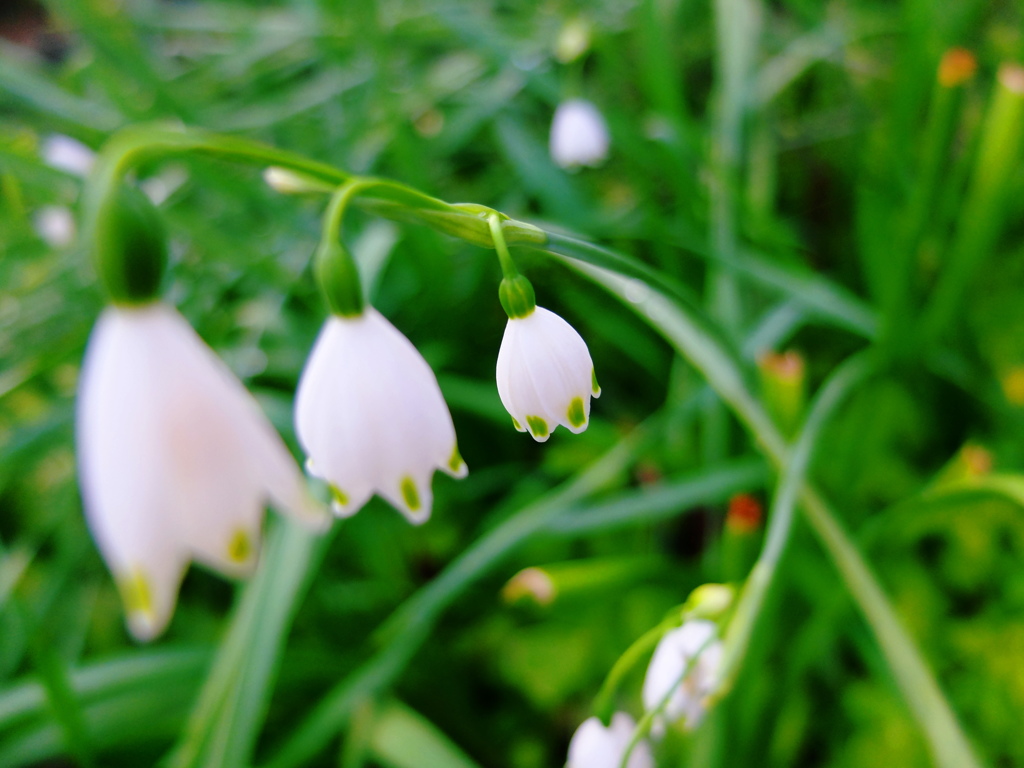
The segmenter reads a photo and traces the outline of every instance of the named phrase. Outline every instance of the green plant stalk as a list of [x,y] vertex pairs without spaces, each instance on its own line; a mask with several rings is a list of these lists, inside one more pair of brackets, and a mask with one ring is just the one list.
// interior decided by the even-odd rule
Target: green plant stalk
[[910,306],[915,297],[912,280],[922,239],[940,197],[940,177],[948,165],[950,147],[963,98],[965,79],[950,85],[937,76],[933,89],[928,117],[923,133],[921,157],[914,184],[903,221],[901,244],[893,255],[896,263],[891,274],[887,292],[882,297],[882,311],[886,318],[887,340],[891,340],[894,330],[904,327],[909,320]]
[[675,616],[672,620],[667,619],[645,633],[630,645],[627,649],[616,661],[607,675],[596,697],[592,708],[594,715],[598,717],[604,725],[608,726],[615,710],[615,696],[625,678],[642,659],[653,650],[667,630],[678,624],[679,617]]
[[[424,224],[436,230],[486,248],[494,248],[487,218],[494,209],[474,204],[450,204],[391,180],[356,176],[300,155],[247,139],[222,135],[195,128],[181,128],[149,124],[127,127],[117,132],[103,147],[83,192],[84,218],[83,234],[87,242],[93,242],[96,222],[103,204],[114,192],[128,170],[143,161],[184,154],[205,155],[238,161],[263,167],[276,166],[322,182],[332,191],[337,187],[356,180],[366,183],[358,204],[379,215],[399,221]],[[547,242],[544,233],[535,226],[509,219],[503,215],[503,235],[509,244],[539,245]]]
[[78,698],[70,682],[66,668],[50,644],[38,640],[29,644],[33,662],[43,684],[54,719],[59,727],[68,750],[82,768],[92,768],[97,765],[91,740]]
[[[123,657],[84,666],[70,671],[68,678],[73,694],[84,702],[91,702],[138,688],[144,691],[170,680],[197,678],[207,665],[209,653],[194,649],[167,649],[156,651],[135,651]],[[40,683],[30,680],[13,684],[0,691],[0,731],[25,725],[28,720],[47,719],[47,692]]]
[[[754,0],[715,0],[714,6],[717,43],[717,71],[720,75],[714,112],[712,138],[711,239],[712,248],[726,266],[734,262],[738,251],[738,237],[736,229],[739,184],[738,169],[743,143],[743,123],[748,101],[748,83],[759,38],[759,11]],[[743,325],[742,308],[737,285],[732,270],[713,268],[708,275],[708,295],[713,314],[734,339]]]
[[[747,82],[750,71],[750,58],[756,48],[758,34],[752,0],[714,0],[717,37],[717,71],[719,75],[713,121],[710,196],[710,244],[723,266],[712,265],[707,274],[706,294],[711,313],[731,339],[739,339],[744,321],[738,286],[733,268],[738,252],[737,217],[738,213],[739,163],[743,140],[742,129],[747,102]],[[719,462],[728,453],[729,415],[722,404],[714,403],[704,411],[701,435],[702,459],[709,463]]]
[[790,537],[799,490],[804,485],[811,459],[823,426],[839,405],[874,370],[870,358],[863,352],[846,360],[829,377],[814,400],[777,485],[771,507],[770,523],[762,551],[743,589],[735,612],[726,632],[722,661],[718,668],[713,686],[716,695],[726,695],[731,689],[745,656],[757,621],[761,615],[765,599],[774,580],[777,568]]
[[260,568],[255,578],[245,589],[224,640],[183,735],[169,762],[172,768],[203,766],[226,768],[249,766],[267,707],[274,674],[279,663],[288,629],[308,576],[315,568],[323,549],[315,534],[290,521],[282,520],[270,532]]
[[[827,503],[810,484],[805,484],[800,492],[800,502],[813,529],[837,567],[848,589],[867,621],[909,708],[925,735],[935,764],[941,768],[977,768],[981,766],[954,714],[922,657],[899,620],[870,569],[841,526]],[[743,385],[737,364],[717,345],[698,321],[652,290],[644,302],[631,299],[620,276],[569,257],[566,261],[628,305],[661,333],[700,371],[746,426],[776,466],[783,470],[790,461],[789,449],[762,407]]]
[[956,315],[958,305],[970,285],[977,270],[993,250],[1006,218],[1008,188],[1017,171],[1024,135],[1024,67],[1005,64],[999,72],[980,138],[972,177],[955,234],[922,323],[926,341],[936,343]]

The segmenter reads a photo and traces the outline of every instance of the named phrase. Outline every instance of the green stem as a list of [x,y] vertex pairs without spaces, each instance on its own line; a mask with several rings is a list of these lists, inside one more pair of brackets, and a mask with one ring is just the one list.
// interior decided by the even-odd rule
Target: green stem
[[[264,167],[277,166],[323,182],[332,189],[356,179],[368,183],[359,204],[384,217],[399,221],[424,224],[439,231],[487,248],[495,247],[487,219],[494,209],[474,204],[450,204],[409,187],[390,180],[358,177],[329,165],[252,140],[218,134],[195,128],[176,128],[151,124],[127,127],[116,133],[101,150],[84,192],[84,235],[87,242],[93,242],[97,219],[104,203],[116,190],[126,172],[143,161],[177,155],[208,155]],[[504,221],[503,234],[509,244],[542,245],[547,237],[536,227],[520,221]]]
[[958,219],[958,226],[923,321],[927,341],[936,342],[954,317],[960,301],[969,287],[977,270],[993,250],[1006,218],[1008,193],[1017,170],[1024,138],[1024,68],[1014,65],[1004,65],[1000,70],[980,139],[971,182]]
[[848,359],[836,369],[820,390],[812,405],[777,486],[771,508],[771,520],[762,551],[745,585],[726,635],[722,661],[716,674],[714,689],[717,695],[724,695],[732,686],[746,653],[756,623],[761,614],[765,599],[774,580],[778,565],[790,537],[798,493],[805,481],[808,468],[822,428],[838,406],[873,370],[872,360],[864,353]]
[[170,768],[192,768],[196,766],[235,768],[251,765],[252,756],[268,704],[274,676],[297,603],[324,546],[323,540],[292,521],[281,521],[269,534],[261,566],[254,580],[246,587],[225,638],[178,746],[169,762]]
[[674,617],[670,620],[666,620],[649,630],[636,640],[629,647],[615,662],[605,679],[593,705],[594,713],[607,727],[615,710],[615,696],[625,678],[641,659],[653,650],[667,630],[672,626],[678,625],[678,617]]
[[342,221],[349,205],[356,196],[371,188],[384,182],[370,178],[354,177],[334,190],[324,214],[321,242],[337,243],[340,239]]
[[511,281],[521,276],[511,256],[502,231],[502,216],[495,212],[488,215],[487,219],[493,242],[501,267],[504,278]]

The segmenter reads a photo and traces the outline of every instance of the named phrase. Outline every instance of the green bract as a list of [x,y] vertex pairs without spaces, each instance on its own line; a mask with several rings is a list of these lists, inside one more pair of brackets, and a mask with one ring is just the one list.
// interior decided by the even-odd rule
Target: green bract
[[316,255],[314,269],[320,289],[332,313],[344,317],[357,317],[363,313],[364,299],[357,269],[353,259],[340,243],[333,241],[326,241],[321,243]]
[[158,296],[162,279],[167,265],[167,249],[164,228],[159,213],[146,196],[134,187],[124,186],[105,200],[97,218],[94,258],[98,275],[106,293],[113,303],[131,305],[148,303]]
[[534,290],[529,280],[520,274],[515,277],[502,279],[499,288],[499,298],[503,308],[510,319],[515,319],[529,316],[534,310],[536,303]]

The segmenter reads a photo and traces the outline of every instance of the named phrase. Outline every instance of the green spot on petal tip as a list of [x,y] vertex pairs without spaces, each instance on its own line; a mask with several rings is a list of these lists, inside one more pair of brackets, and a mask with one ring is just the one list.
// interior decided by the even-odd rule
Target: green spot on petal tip
[[576,397],[570,403],[567,413],[569,423],[574,427],[578,428],[584,426],[586,422],[586,415],[582,398]]
[[346,507],[349,503],[349,497],[339,488],[332,484],[329,487],[332,499],[335,504],[341,507]]
[[415,483],[411,477],[407,476],[401,480],[400,490],[404,500],[409,509],[414,511],[419,509],[421,505],[420,498]]
[[456,445],[448,462],[449,469],[453,472],[458,472],[464,466],[464,461],[459,452],[457,445]]
[[235,563],[243,563],[248,560],[252,552],[252,544],[248,535],[245,531],[240,529],[234,533],[228,545],[227,555],[229,560]]
[[601,389],[597,380],[596,375],[596,371],[592,367],[592,392],[594,396],[599,396],[601,392]]
[[139,613],[151,616],[153,612],[152,592],[147,577],[141,569],[134,569],[117,580],[117,584],[127,613]]
[[550,433],[546,422],[542,417],[536,416],[527,416],[526,419],[531,433],[536,437],[545,437]]
[[515,428],[516,429],[521,432],[525,431],[521,425],[515,417],[512,417],[512,422]]

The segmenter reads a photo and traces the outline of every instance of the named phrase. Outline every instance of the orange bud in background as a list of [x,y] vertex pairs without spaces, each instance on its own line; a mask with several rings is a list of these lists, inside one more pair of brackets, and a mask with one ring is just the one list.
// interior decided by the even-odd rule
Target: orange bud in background
[[951,88],[965,83],[973,77],[977,69],[977,62],[975,57],[969,50],[957,47],[948,50],[943,56],[938,67],[937,78],[939,84],[944,87]]
[[741,493],[733,496],[730,500],[725,521],[725,526],[730,532],[738,534],[745,534],[754,532],[760,529],[763,521],[763,507],[759,500],[751,494]]

